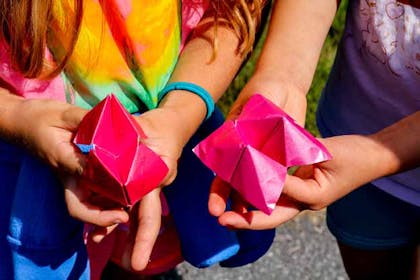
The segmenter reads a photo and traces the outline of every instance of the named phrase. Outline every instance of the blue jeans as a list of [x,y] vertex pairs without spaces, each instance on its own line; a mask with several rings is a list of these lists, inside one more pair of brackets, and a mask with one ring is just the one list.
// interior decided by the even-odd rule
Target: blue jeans
[[0,146],[0,258],[0,279],[89,279],[89,270],[87,254],[83,241],[83,223],[75,220],[69,216],[64,199],[63,188],[48,166],[38,160],[17,147],[1,141]]

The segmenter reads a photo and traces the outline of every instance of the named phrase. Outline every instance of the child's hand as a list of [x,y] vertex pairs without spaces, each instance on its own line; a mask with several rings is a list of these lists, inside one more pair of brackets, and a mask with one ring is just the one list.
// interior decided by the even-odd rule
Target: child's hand
[[[125,246],[121,262],[122,266],[129,270],[141,271],[147,266],[153,247],[159,233],[161,222],[161,215],[160,188],[157,188],[145,196],[134,206],[130,212],[130,227],[128,235],[128,241]],[[177,172],[177,162],[188,139],[183,132],[185,124],[181,122],[175,112],[167,109],[158,108],[145,113],[135,118],[147,137],[141,141],[160,156],[169,169],[168,174],[162,182],[160,186],[165,186],[171,183],[175,179]]]
[[[293,218],[302,210],[320,210],[360,186],[386,173],[386,170],[382,170],[377,164],[384,160],[383,155],[385,154],[380,146],[372,137],[353,135],[343,136],[320,139],[333,156],[332,160],[312,165],[300,167],[294,174],[287,176],[283,191],[275,209],[271,215],[267,215],[260,211],[248,211],[240,204],[231,206],[235,211],[225,211],[226,203],[230,190],[227,184],[219,180],[215,181],[212,187],[209,202],[209,210],[212,215],[219,217],[219,221],[222,225],[235,228],[250,229],[262,229],[273,228]],[[370,157],[365,156],[370,153]]]
[[[232,106],[230,113],[228,114],[227,119],[231,119],[236,117],[240,114],[243,107],[249,99],[255,94],[260,94],[291,115],[300,125],[304,125],[306,105],[306,98],[304,93],[297,88],[288,83],[284,83],[275,79],[269,74],[256,72],[242,90],[240,94]],[[228,198],[232,198],[232,209],[237,213],[247,213],[250,205],[246,202],[233,190],[229,184],[216,177],[213,183],[209,201],[209,212],[215,216],[223,216],[219,218],[222,224],[224,217],[232,212],[224,213],[226,206],[226,202]],[[289,213],[290,218],[296,215],[299,211],[287,204],[287,211],[283,209],[283,214]],[[264,215],[263,213],[258,211],[259,215]],[[284,206],[278,206],[278,208]],[[228,223],[223,224],[228,225]]]
[[75,147],[72,142],[73,134],[76,130],[81,120],[87,112],[78,107],[58,101],[37,99],[28,99],[20,102],[19,106],[15,107],[14,131],[12,136],[14,140],[58,170],[68,172],[71,174],[81,174],[83,170],[84,157]]
[[160,199],[160,189],[155,189],[144,197],[143,196],[142,200],[133,207],[130,212],[130,227],[128,233],[127,242],[124,244],[118,244],[115,246],[123,246],[123,253],[119,265],[128,270],[140,271],[145,269],[149,262],[154,244],[158,236],[161,224],[161,219],[162,211]]
[[178,116],[168,109],[157,108],[144,113],[141,116],[135,117],[147,137],[146,139],[141,139],[142,143],[159,155],[169,169],[168,174],[162,182],[161,186],[169,185],[175,178],[177,173],[177,165],[179,157],[181,156],[182,150],[186,143],[186,139],[183,135],[183,128],[184,124],[180,122]]
[[14,125],[15,133],[14,137],[18,143],[22,144],[25,148],[51,165],[59,175],[65,187],[65,196],[67,205],[70,215],[82,221],[100,226],[115,226],[116,223],[126,222],[129,216],[121,209],[105,210],[98,206],[94,206],[89,200],[91,197],[91,192],[85,188],[78,186],[77,181],[80,174],[82,174],[84,165],[84,157],[73,144],[72,141],[74,134],[87,111],[75,106],[65,103],[52,100],[34,99],[28,99],[20,102],[19,106],[16,105],[14,114],[17,116]]
[[73,217],[84,222],[98,226],[90,233],[90,237],[97,242],[101,241],[103,237],[109,234],[115,229],[118,224],[128,222],[129,217],[127,213],[123,210],[121,206],[115,204],[110,201],[100,197],[92,192],[86,184],[80,184],[81,178],[67,174],[61,173],[59,176],[65,188],[65,199],[69,213]]

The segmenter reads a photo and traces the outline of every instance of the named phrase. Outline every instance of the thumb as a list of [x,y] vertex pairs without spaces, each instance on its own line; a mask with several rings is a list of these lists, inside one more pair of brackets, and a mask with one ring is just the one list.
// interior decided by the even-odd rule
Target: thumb
[[117,208],[105,210],[98,206],[92,204],[88,202],[89,196],[89,190],[77,184],[74,178],[62,178],[65,188],[65,199],[69,213],[73,217],[82,221],[103,227],[107,227],[117,223],[123,223],[128,221],[128,214],[124,210]]
[[283,194],[299,203],[306,205],[310,205],[317,204],[320,197],[322,197],[321,190],[322,192],[321,186],[313,179],[303,179],[293,175],[287,175],[284,186],[282,192]]
[[224,213],[226,209],[227,201],[228,200],[231,188],[229,184],[220,178],[216,176],[212,183],[209,196],[208,207],[210,214],[217,217]]
[[162,210],[160,198],[160,189],[155,189],[144,197],[140,202],[138,210],[138,226],[134,235],[134,243],[132,249],[132,253],[130,261],[131,263],[131,268],[136,271],[140,271],[146,268],[149,262],[152,251],[160,230],[161,224],[161,218]]

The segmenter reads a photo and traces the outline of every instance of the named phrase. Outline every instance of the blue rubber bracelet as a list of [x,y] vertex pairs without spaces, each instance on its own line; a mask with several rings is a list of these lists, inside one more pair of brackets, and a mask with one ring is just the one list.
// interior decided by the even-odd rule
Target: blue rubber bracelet
[[76,144],[76,145],[80,150],[83,154],[88,154],[93,148],[93,144]]
[[204,101],[207,109],[207,112],[205,120],[207,120],[213,114],[215,106],[213,99],[209,93],[203,88],[195,84],[187,82],[174,82],[166,85],[164,89],[159,93],[158,97],[159,103],[165,96],[165,95],[174,90],[183,90],[188,91],[197,95]]

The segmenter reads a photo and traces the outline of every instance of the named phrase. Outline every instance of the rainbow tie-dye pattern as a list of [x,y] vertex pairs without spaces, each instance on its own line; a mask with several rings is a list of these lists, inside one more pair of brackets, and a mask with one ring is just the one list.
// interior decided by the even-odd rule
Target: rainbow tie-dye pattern
[[[111,93],[115,94],[125,107],[132,113],[144,109],[144,104],[149,109],[155,108],[157,104],[157,95],[167,82],[177,61],[181,47],[185,22],[189,23],[188,27],[191,28],[191,22],[196,25],[206,6],[207,1],[149,0],[85,0],[83,18],[80,33],[73,54],[69,60],[62,77],[66,84],[66,90],[67,100],[79,106],[86,108],[91,108]],[[48,38],[48,45],[53,56],[61,56],[69,39],[66,35],[72,31],[67,28],[74,25],[68,21],[74,11],[72,0],[56,0],[53,13],[54,23],[54,31]],[[191,8],[196,9],[196,13],[192,13]],[[190,9],[187,14],[186,9]]]

